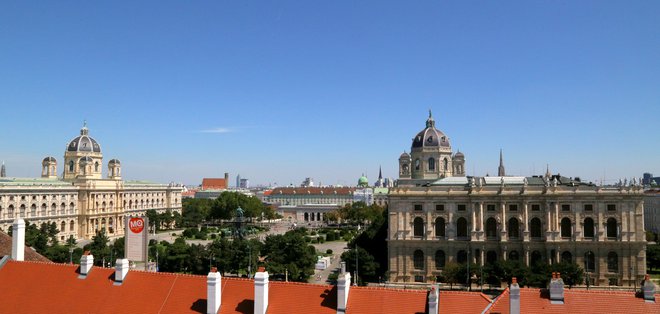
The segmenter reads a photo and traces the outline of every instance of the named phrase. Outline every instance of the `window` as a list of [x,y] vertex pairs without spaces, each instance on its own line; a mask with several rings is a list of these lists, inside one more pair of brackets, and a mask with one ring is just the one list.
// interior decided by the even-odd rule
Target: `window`
[[584,211],[587,212],[592,212],[593,210],[593,204],[584,204]]
[[414,204],[414,210],[417,211],[422,211],[423,209],[423,205],[421,204]]
[[583,230],[585,239],[586,238],[593,238],[595,233],[594,222],[592,218],[588,217],[584,219],[584,227],[583,225],[584,230]]
[[437,250],[435,253],[435,267],[436,269],[440,269],[444,268],[445,264],[445,258],[446,260],[445,252],[442,250]]
[[491,217],[486,220],[486,237],[490,239],[495,239],[497,236],[497,222],[495,218]]
[[435,221],[435,236],[438,237],[445,237],[445,222],[444,218],[440,217],[437,217]]
[[74,231],[75,222],[72,219],[69,224],[69,231]]
[[507,228],[508,232],[509,239],[518,239],[520,236],[520,228],[518,219],[514,218],[510,218],[512,219],[509,219]]
[[585,253],[585,259],[584,264],[585,262],[585,271],[590,272],[594,272],[595,270],[595,257],[593,252],[589,251]]
[[531,236],[533,238],[541,238],[542,236],[542,228],[540,219],[535,217],[536,218],[532,218],[530,222]]
[[459,250],[457,254],[457,262],[460,264],[465,264],[467,261],[467,252],[464,250]]
[[413,226],[413,231],[414,237],[423,237],[424,233],[424,222],[422,218],[418,217],[414,219]]
[[431,158],[428,159],[428,170],[431,171],[435,171],[435,159],[431,157]]
[[540,204],[532,204],[532,211],[540,211]]
[[607,204],[607,211],[616,211],[616,204]]
[[414,278],[415,282],[424,282],[424,276],[420,275],[415,275]]
[[497,260],[497,253],[494,251],[488,251],[486,255],[486,263],[489,264],[494,264]]
[[607,262],[608,272],[618,272],[618,256],[616,252],[615,252],[612,251],[608,253]]
[[415,161],[415,170],[420,170],[420,161],[421,160],[417,159]]
[[420,250],[415,250],[413,256],[413,266],[415,270],[423,270],[424,268],[424,253]]
[[495,211],[495,207],[496,208],[494,204],[487,204],[487,211]]
[[571,205],[569,204],[562,204],[561,206],[561,210],[564,211],[570,211],[571,209]]
[[465,218],[461,217],[457,219],[457,237],[461,237],[466,238],[468,235],[468,228],[467,221]]
[[566,217],[561,220],[561,227],[560,225],[561,231],[561,237],[564,238],[570,238],[572,234],[572,230],[571,221],[569,218]]
[[443,162],[444,166],[444,170],[447,171],[448,169],[448,160],[445,158]]
[[458,204],[457,206],[457,210],[460,211],[466,211],[466,207],[468,207],[464,204]]
[[509,260],[516,261],[520,260],[519,259],[519,253],[516,251],[514,250],[509,253]]
[[606,229],[607,237],[610,238],[617,238],[618,234],[617,222],[615,218],[611,218],[607,219],[607,225]]
[[536,250],[532,252],[531,257],[531,265],[537,265],[537,264],[542,262],[543,260],[542,254],[538,251],[536,251]]
[[72,160],[70,161],[69,162],[69,172],[73,172],[74,170],[74,161]]
[[444,211],[444,208],[445,210],[444,204],[436,204],[435,207],[436,211]]
[[561,262],[566,263],[572,263],[572,254],[568,251],[564,251],[561,255]]
[[64,221],[62,221],[60,227],[60,232],[65,232],[66,224]]
[[517,204],[509,204],[509,211],[517,211],[518,209],[518,208]]

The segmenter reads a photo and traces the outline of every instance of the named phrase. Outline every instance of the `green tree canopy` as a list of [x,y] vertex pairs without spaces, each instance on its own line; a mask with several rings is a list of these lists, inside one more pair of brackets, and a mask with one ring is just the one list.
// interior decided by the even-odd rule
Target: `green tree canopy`
[[314,247],[306,243],[304,231],[297,230],[293,230],[281,235],[272,235],[267,237],[261,252],[262,256],[266,257],[266,266],[268,271],[277,274],[284,275],[286,270],[288,270],[290,280],[305,282],[313,273],[316,260],[316,251]]

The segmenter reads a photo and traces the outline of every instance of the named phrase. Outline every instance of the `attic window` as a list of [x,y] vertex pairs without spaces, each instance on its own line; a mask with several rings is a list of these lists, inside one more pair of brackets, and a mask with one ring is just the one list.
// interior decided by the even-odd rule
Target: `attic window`
[[429,143],[433,141],[433,137],[431,136],[430,135],[427,139],[427,143],[428,141]]

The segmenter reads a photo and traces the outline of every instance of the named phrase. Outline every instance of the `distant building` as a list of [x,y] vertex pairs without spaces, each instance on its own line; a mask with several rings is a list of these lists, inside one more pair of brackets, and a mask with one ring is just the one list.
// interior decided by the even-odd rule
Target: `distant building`
[[201,189],[202,190],[225,190],[228,188],[229,178],[229,173],[225,173],[224,178],[203,178]]
[[6,170],[4,161],[3,160],[0,170],[0,177],[6,177]]
[[373,188],[369,187],[364,187],[362,188],[358,188],[354,190],[353,197],[353,202],[363,202],[367,205],[372,205],[374,201]]
[[326,215],[331,212],[338,210],[341,206],[334,204],[307,204],[305,205],[281,205],[276,207],[276,212],[281,215],[287,221],[300,223],[305,222],[322,222],[326,220]]
[[241,186],[241,177],[239,173],[236,178],[236,183],[235,187],[238,188],[242,187]]
[[240,179],[239,185],[238,187],[242,189],[248,189],[250,188],[249,183],[249,179],[245,178],[241,178],[243,179]]
[[356,188],[344,187],[302,187],[298,188],[292,187],[280,187],[273,189],[269,196],[265,196],[266,202],[274,204],[285,205],[329,204],[335,204],[341,206],[352,203],[354,199],[353,196]]
[[303,187],[314,187],[314,185],[313,178],[309,177],[308,177],[304,179],[300,186]]

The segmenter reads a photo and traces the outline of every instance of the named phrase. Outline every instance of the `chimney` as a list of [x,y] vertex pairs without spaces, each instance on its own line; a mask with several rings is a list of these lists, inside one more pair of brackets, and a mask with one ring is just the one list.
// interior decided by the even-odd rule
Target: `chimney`
[[123,259],[118,259],[116,260],[115,273],[115,285],[121,285],[125,279],[129,271],[129,260],[125,258]]
[[12,226],[12,259],[16,261],[23,261],[25,252],[25,221],[19,217],[14,222]]
[[230,173],[226,172],[224,173],[225,187],[227,190],[229,187],[229,174]]
[[516,277],[512,277],[512,282],[509,289],[509,313],[512,314],[519,314],[521,313],[520,308],[520,288]]
[[552,304],[564,304],[564,283],[560,276],[560,272],[552,272],[552,278],[549,284],[550,300]]
[[254,314],[266,314],[268,307],[268,296],[269,280],[269,276],[268,272],[261,268],[255,275],[254,280],[255,278],[254,303]]
[[90,272],[93,265],[94,258],[90,251],[85,251],[81,258],[80,263],[80,274],[79,279],[84,279],[88,274]]
[[216,267],[212,267],[207,277],[207,314],[215,314],[219,311],[221,304],[221,276]]
[[655,303],[655,296],[656,288],[654,283],[650,280],[650,277],[647,273],[645,276],[644,283],[642,287],[643,299],[644,297],[645,302],[650,303]]
[[439,312],[439,292],[436,285],[432,285],[430,292],[429,290],[428,303],[428,313],[431,314],[438,314]]
[[346,313],[349,291],[351,284],[351,277],[350,273],[346,272],[346,266],[345,262],[341,262],[341,273],[338,279],[337,288],[337,313]]

